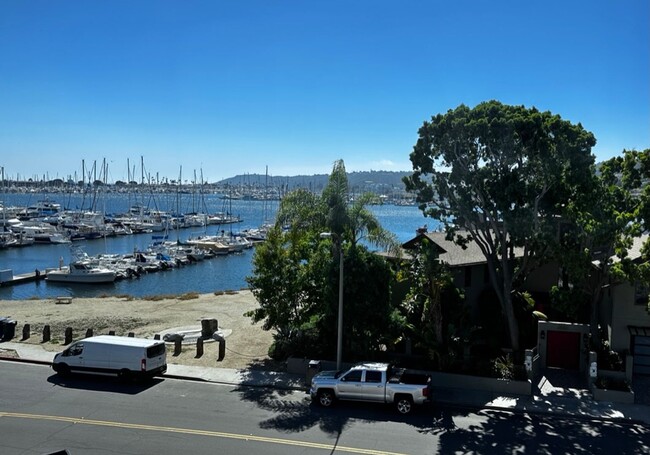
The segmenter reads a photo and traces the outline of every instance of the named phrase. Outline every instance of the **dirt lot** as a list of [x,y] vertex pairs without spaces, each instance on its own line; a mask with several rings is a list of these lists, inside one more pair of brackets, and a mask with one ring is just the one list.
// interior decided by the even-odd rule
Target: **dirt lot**
[[[15,342],[37,344],[50,351],[59,351],[63,349],[64,336],[67,326],[73,329],[73,340],[82,339],[90,327],[95,334],[106,334],[113,329],[116,335],[126,335],[131,331],[138,337],[152,338],[157,334],[193,329],[200,330],[202,318],[213,318],[218,320],[219,329],[226,336],[226,354],[223,362],[217,362],[218,342],[204,342],[204,356],[196,358],[196,343],[184,343],[181,355],[173,356],[173,347],[169,348],[168,363],[233,368],[258,367],[281,368],[268,360],[267,353],[272,341],[272,334],[262,330],[259,324],[253,325],[244,313],[257,307],[257,303],[251,291],[240,291],[235,293],[186,295],[154,300],[133,299],[126,297],[74,298],[70,304],[59,304],[53,299],[29,300],[0,300],[0,317],[8,317],[17,322]],[[51,341],[42,343],[43,328],[47,323],[51,329]],[[30,338],[21,341],[25,324],[30,324]]]

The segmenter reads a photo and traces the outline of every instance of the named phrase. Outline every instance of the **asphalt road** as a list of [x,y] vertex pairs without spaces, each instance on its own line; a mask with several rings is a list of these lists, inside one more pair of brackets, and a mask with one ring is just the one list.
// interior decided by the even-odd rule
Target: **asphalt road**
[[237,387],[183,380],[163,379],[146,384],[124,384],[112,379],[85,377],[60,378],[45,366],[0,361],[0,454],[41,455],[66,448],[72,455],[91,454],[257,454],[323,454],[354,453],[358,454],[529,453],[650,453],[650,429],[642,426],[589,420],[571,420],[555,417],[447,408],[420,409],[415,415],[403,417],[384,406],[341,402],[334,409],[322,409],[311,404],[304,393],[247,387]]

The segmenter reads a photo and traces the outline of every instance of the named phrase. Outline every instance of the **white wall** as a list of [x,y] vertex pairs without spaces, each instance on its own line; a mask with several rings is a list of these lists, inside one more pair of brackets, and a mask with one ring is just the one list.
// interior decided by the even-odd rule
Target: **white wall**
[[648,314],[646,305],[635,305],[635,291],[634,286],[628,283],[625,283],[612,287],[612,310],[611,333],[611,348],[616,351],[630,350],[630,336],[628,326],[633,326],[650,327],[650,314]]

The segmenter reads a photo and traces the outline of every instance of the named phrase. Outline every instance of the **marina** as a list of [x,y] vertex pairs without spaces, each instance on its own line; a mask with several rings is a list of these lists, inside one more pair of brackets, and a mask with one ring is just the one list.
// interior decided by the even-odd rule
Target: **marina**
[[[160,269],[158,274],[152,269],[130,277],[120,276],[111,282],[90,284],[48,281],[44,279],[47,269],[58,269],[63,258],[63,266],[67,266],[73,258],[73,252],[78,245],[88,257],[116,261],[118,256],[123,257],[139,252],[145,253],[155,244],[175,244],[183,249],[187,257],[192,241],[210,241],[216,237],[237,238],[244,232],[257,233],[259,228],[274,219],[278,201],[224,199],[220,194],[204,195],[205,206],[215,212],[222,211],[236,216],[239,221],[231,224],[190,226],[182,228],[106,236],[91,240],[77,240],[64,243],[52,242],[0,249],[0,270],[12,270],[13,282],[0,284],[0,299],[52,298],[63,295],[79,297],[95,297],[103,295],[130,295],[136,297],[193,292],[206,293],[247,288],[246,276],[251,275],[253,248],[245,248],[229,254],[215,254],[201,260],[197,257],[175,266]],[[396,235],[400,241],[406,241],[413,237],[415,230],[426,222],[421,213],[416,207],[385,204],[369,207],[385,227]],[[133,205],[133,198],[123,194],[105,194],[101,204],[108,215],[128,212]],[[3,202],[10,206],[21,206],[26,207],[43,198],[41,194],[7,194]],[[158,195],[158,211],[166,212],[175,206],[175,195]],[[66,195],[64,207],[81,207],[82,195]],[[51,202],[64,201],[64,195],[50,198]],[[36,277],[35,270],[41,271],[40,276]]]

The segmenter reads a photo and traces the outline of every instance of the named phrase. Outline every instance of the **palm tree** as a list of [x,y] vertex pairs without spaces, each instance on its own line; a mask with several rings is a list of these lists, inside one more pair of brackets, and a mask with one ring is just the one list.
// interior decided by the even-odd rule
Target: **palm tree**
[[375,216],[366,206],[377,202],[377,196],[371,193],[365,193],[350,203],[348,181],[343,159],[335,162],[327,185],[322,194],[322,200],[327,208],[327,226],[329,230],[343,240],[347,240],[354,249],[361,240],[367,240],[370,244],[393,251],[398,251],[399,245],[395,235],[383,228]]
[[[337,289],[341,293],[339,261],[332,261],[332,257],[343,260],[345,267],[345,288],[346,314],[351,315],[344,321],[348,356],[362,355],[385,342],[393,313],[390,297],[390,268],[383,260],[358,243],[365,241],[375,245],[396,248],[398,244],[394,235],[382,228],[378,220],[365,206],[374,201],[371,195],[362,196],[354,202],[350,202],[347,177],[343,160],[335,162],[328,183],[319,197],[305,190],[294,190],[282,200],[274,227],[266,243],[259,246],[255,253],[253,275],[247,279],[261,306],[249,314],[254,322],[264,321],[264,329],[275,329],[275,356],[281,357],[287,354],[314,355],[314,352],[302,352],[307,349],[320,349],[323,355],[330,355],[332,351],[331,341],[337,328]],[[334,250],[332,255],[321,238],[326,231],[331,234]],[[364,317],[372,312],[373,318]]]

